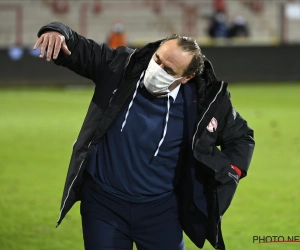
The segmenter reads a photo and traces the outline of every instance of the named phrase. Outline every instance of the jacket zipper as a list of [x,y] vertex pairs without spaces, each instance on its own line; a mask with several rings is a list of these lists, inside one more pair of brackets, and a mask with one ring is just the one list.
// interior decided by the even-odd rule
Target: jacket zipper
[[128,59],[128,61],[125,66],[124,69],[124,73],[125,71],[125,70],[129,63],[133,54],[135,53],[137,49],[134,49],[134,50],[130,55]]
[[[56,227],[58,226],[58,222],[59,222],[61,218],[62,212],[65,206],[65,204],[69,196],[71,188],[72,188],[74,182],[77,178],[80,171],[83,163],[85,159],[85,158],[82,160],[77,173],[70,186],[68,190],[68,193],[63,203],[63,205],[60,211],[60,214],[57,222],[57,226]],[[90,146],[92,141],[88,144],[88,149]]]
[[[69,197],[69,194],[75,180],[76,180],[79,173],[81,169],[83,163],[85,159],[85,157],[80,164],[79,169],[69,188],[68,191],[68,193],[63,203],[62,208],[61,208],[59,217],[57,222],[57,226],[56,227],[58,226],[58,222],[60,221],[63,209],[64,209],[65,205],[66,202]],[[136,51],[136,48],[130,55],[128,61],[125,66],[124,68],[124,72],[130,61],[132,56]],[[113,92],[114,96],[117,90],[116,88]],[[89,148],[92,141],[88,144],[88,148]],[[73,143],[73,147],[74,145],[75,144],[77,140]],[[113,97],[112,97],[109,102],[110,103]]]
[[[135,53],[136,49],[134,49],[134,50],[130,55],[128,59],[128,61],[125,65],[123,74],[122,79],[124,76],[126,68],[128,65],[130,61],[133,54]],[[113,96],[110,98],[109,103],[110,105],[111,101],[116,93],[118,89],[117,87],[113,92]]]
[[194,148],[194,143],[195,137],[198,131],[200,123],[201,123],[204,117],[210,108],[213,103],[214,103],[221,91],[223,87],[224,83],[224,81],[222,81],[221,86],[219,90],[216,95],[212,101],[209,105],[207,109],[204,113],[202,117],[198,123],[197,126],[196,130],[193,137],[192,144],[192,151]]
[[[130,61],[132,56],[136,51],[138,49],[134,49],[134,50],[129,56],[128,61],[125,65],[124,70],[122,77],[123,79],[125,72],[126,68],[128,65]],[[118,89],[117,87],[112,93],[113,95],[110,99],[108,104],[110,104],[116,93]]]

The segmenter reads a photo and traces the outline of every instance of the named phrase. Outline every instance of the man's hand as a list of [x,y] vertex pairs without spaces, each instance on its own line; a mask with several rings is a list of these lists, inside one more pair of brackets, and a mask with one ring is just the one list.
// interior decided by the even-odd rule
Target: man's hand
[[45,33],[38,39],[33,48],[34,50],[38,48],[41,44],[41,52],[39,57],[42,58],[44,57],[45,51],[47,51],[46,56],[46,60],[49,61],[52,59],[56,60],[61,49],[66,55],[71,55],[71,53],[68,48],[66,44],[65,37],[58,32],[54,31],[50,31]]

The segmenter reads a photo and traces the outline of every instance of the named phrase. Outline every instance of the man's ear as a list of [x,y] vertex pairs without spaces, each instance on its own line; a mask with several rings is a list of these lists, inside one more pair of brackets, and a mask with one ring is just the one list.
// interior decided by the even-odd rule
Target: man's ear
[[193,73],[189,75],[185,77],[184,77],[181,83],[184,84],[194,77],[195,77],[195,75],[197,74]]

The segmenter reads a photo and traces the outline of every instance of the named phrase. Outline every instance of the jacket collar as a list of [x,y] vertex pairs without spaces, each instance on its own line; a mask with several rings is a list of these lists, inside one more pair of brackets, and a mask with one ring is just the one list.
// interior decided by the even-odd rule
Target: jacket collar
[[152,56],[155,52],[159,46],[162,40],[158,40],[158,41],[153,42],[146,45],[140,49],[138,49],[132,54],[128,57],[131,57],[125,70],[124,78],[129,80],[130,79],[138,78],[141,74],[147,67]]

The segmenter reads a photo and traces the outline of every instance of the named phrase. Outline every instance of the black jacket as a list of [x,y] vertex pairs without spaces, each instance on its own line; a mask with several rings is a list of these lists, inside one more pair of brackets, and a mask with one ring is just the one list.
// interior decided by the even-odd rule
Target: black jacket
[[[206,238],[216,249],[225,249],[221,231],[221,218],[231,202],[239,180],[231,165],[237,166],[242,172],[242,177],[246,176],[254,148],[253,131],[248,127],[247,123],[232,106],[227,88],[227,83],[217,80],[210,62],[206,59],[204,72],[183,85],[185,98],[188,107],[189,149],[185,156],[184,166],[180,184],[176,190],[180,199],[180,217],[183,229],[193,242],[201,249]],[[161,41],[150,43],[138,51],[125,47],[119,47],[115,50],[104,44],[98,44],[81,36],[62,23],[55,22],[41,28],[38,33],[39,37],[48,30],[56,30],[65,36],[68,48],[72,52],[72,56],[67,56],[60,52],[59,57],[54,62],[71,70],[84,77],[91,79],[95,84],[95,90],[90,105],[77,140],[74,145],[62,199],[60,214],[57,224],[58,226],[66,214],[79,198],[83,172],[85,165],[96,145],[100,141],[112,124],[127,100],[132,97],[137,82],[142,72],[146,69],[151,58]]]

